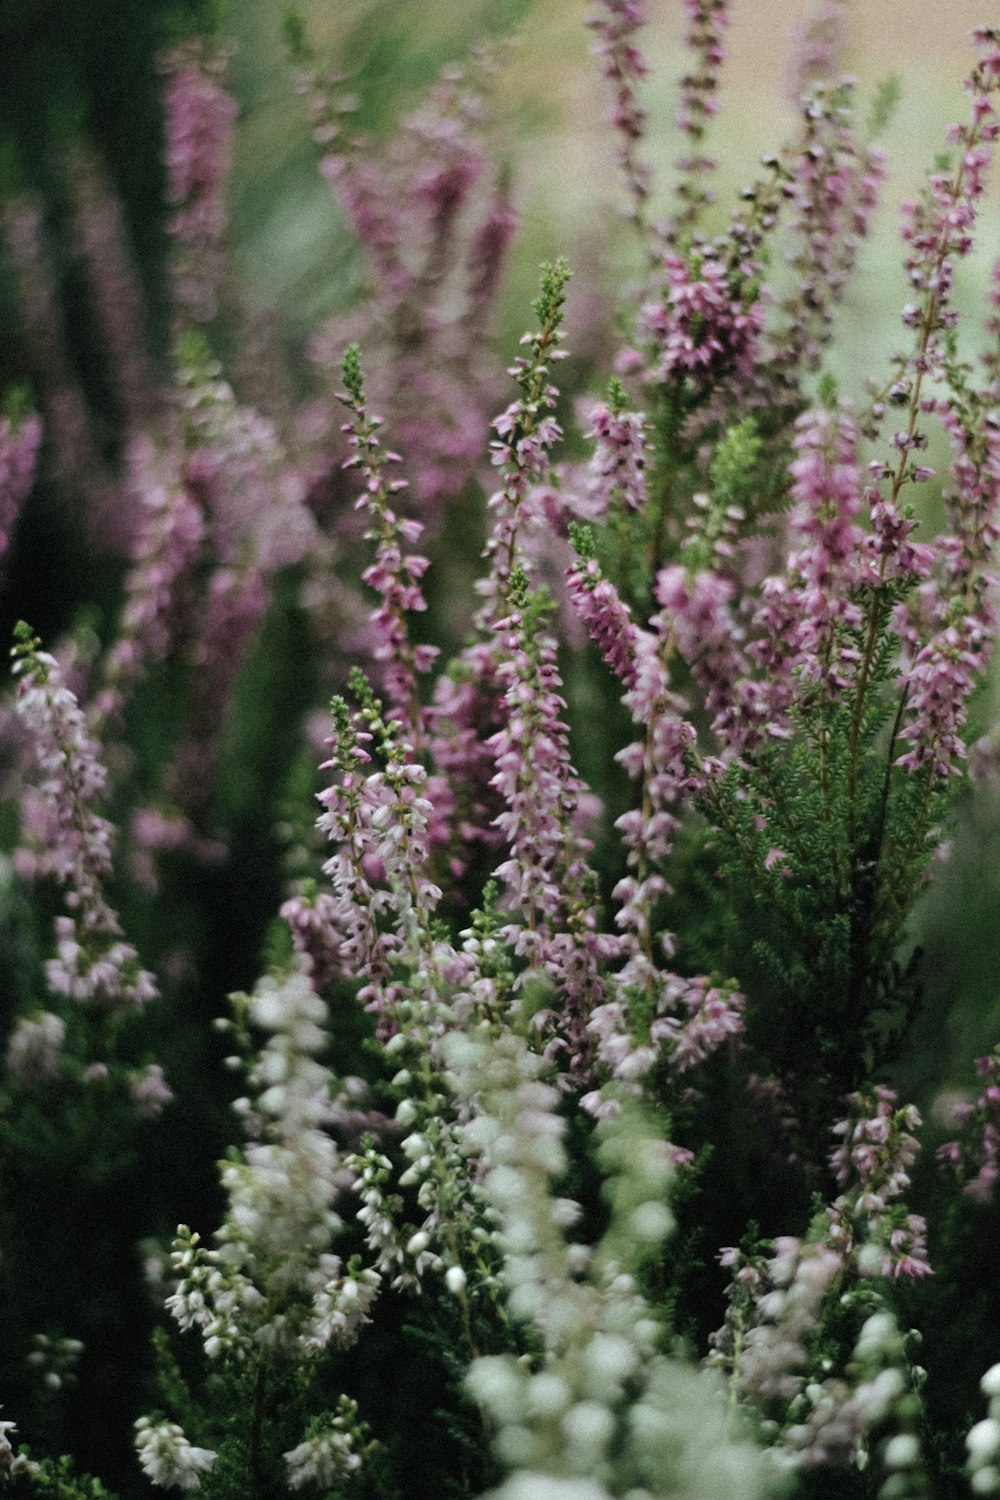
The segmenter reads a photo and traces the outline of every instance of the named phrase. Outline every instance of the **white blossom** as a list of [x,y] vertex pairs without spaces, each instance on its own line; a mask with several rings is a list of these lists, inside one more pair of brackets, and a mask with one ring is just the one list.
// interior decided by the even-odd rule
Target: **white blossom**
[[218,1455],[213,1451],[192,1445],[178,1425],[168,1421],[153,1423],[149,1417],[142,1417],[136,1423],[135,1446],[142,1469],[153,1484],[165,1488],[178,1488],[184,1491],[193,1491],[199,1488],[203,1474],[209,1471]]
[[296,1489],[309,1485],[328,1488],[342,1475],[358,1469],[361,1464],[361,1456],[354,1448],[356,1429],[353,1420],[356,1410],[356,1404],[342,1397],[337,1415],[329,1420],[329,1424],[283,1455],[287,1464],[289,1488]]
[[53,1012],[45,1011],[34,1017],[19,1017],[7,1044],[7,1064],[12,1074],[25,1081],[40,1082],[52,1079],[58,1070],[61,1049],[65,1036],[65,1022]]

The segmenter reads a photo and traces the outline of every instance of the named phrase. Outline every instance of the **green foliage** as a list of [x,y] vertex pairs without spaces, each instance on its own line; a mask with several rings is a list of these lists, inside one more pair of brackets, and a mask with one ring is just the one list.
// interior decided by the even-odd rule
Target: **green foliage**
[[345,388],[351,402],[355,408],[360,409],[364,403],[363,380],[360,357],[360,350],[358,344],[350,344],[345,351],[342,364],[342,371]]
[[898,74],[890,74],[879,84],[871,104],[867,125],[869,137],[873,139],[884,132],[888,127],[902,97],[902,84]]
[[5,418],[16,431],[25,418],[36,407],[31,386],[28,382],[19,382],[7,388],[0,402],[0,418]]
[[96,1477],[77,1473],[70,1457],[31,1459],[30,1448],[25,1447],[20,1452],[29,1461],[23,1470],[5,1483],[0,1476],[0,1490],[14,1500],[77,1500],[115,1500],[111,1493]]

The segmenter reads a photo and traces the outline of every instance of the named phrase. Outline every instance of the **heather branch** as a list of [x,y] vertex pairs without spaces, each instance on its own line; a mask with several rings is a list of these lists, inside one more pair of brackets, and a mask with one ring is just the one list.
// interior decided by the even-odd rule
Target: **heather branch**
[[515,567],[526,492],[531,481],[544,477],[547,451],[561,437],[561,429],[551,414],[558,394],[548,379],[550,365],[566,356],[559,347],[566,289],[571,274],[564,259],[542,266],[540,295],[533,305],[539,324],[537,331],[523,335],[521,343],[529,352],[518,358],[508,372],[519,386],[522,396],[492,423],[500,438],[491,444],[491,461],[500,470],[501,488],[487,503],[496,516],[486,552],[492,567],[483,589],[487,600],[480,622],[487,626],[503,616],[507,608],[511,577]]
[[45,778],[41,789],[53,816],[53,841],[45,854],[44,867],[53,873],[64,887],[71,916],[57,919],[58,957],[48,963],[48,981],[53,991],[112,1010],[140,1007],[157,994],[154,977],[141,968],[135,949],[123,939],[118,916],[108,903],[104,890],[112,874],[110,823],[92,811],[92,803],[105,789],[106,775],[76,699],[63,683],[59,662],[41,649],[29,626],[21,621],[15,629],[14,670],[18,678],[17,712],[31,734],[34,754]]
[[345,353],[343,364],[344,391],[338,397],[352,415],[342,430],[348,435],[353,454],[342,467],[359,469],[365,486],[355,508],[367,510],[373,522],[365,538],[376,542],[376,561],[363,573],[363,580],[383,597],[372,618],[380,639],[372,652],[376,661],[385,664],[385,688],[394,713],[401,719],[418,757],[422,747],[422,711],[417,690],[417,675],[429,669],[438,653],[435,647],[413,645],[409,639],[408,613],[427,609],[419,581],[429,564],[425,557],[403,551],[404,544],[417,542],[423,529],[418,521],[400,518],[392,507],[394,500],[408,488],[405,480],[388,480],[384,474],[388,466],[401,463],[400,455],[382,447],[379,436],[381,418],[368,415],[358,346],[352,344]]
[[717,166],[716,160],[705,152],[704,141],[709,120],[719,111],[718,84],[719,74],[724,58],[722,35],[729,23],[730,0],[684,0],[687,25],[684,41],[692,57],[692,68],[681,78],[681,94],[677,114],[677,124],[687,138],[688,155],[679,158],[675,164],[680,174],[675,193],[681,207],[670,223],[666,238],[673,246],[692,236],[705,208],[712,203],[714,194],[703,184]]
[[[637,88],[648,71],[645,59],[637,44],[637,37],[648,20],[644,0],[600,0],[599,8],[586,23],[598,36],[592,50],[601,59],[602,75],[612,86],[614,99],[610,120],[619,137],[618,162],[624,178],[629,201],[626,216],[635,226],[644,241],[648,237],[647,206],[650,191],[651,170],[649,163],[638,158],[637,149],[644,135],[647,112],[639,101]],[[653,262],[658,258],[655,245],[649,244],[650,257]]]
[[[997,35],[985,27],[976,40],[992,50],[975,69],[967,83],[974,100],[971,124],[953,128],[953,137],[961,147],[961,159],[953,175],[942,172],[932,175],[923,203],[910,211],[910,222],[904,232],[914,248],[908,263],[911,280],[922,300],[903,309],[903,321],[917,330],[917,347],[899,387],[906,403],[906,427],[891,440],[899,455],[895,463],[874,464],[878,477],[889,482],[888,510],[898,514],[899,495],[906,482],[928,478],[931,472],[913,464],[911,454],[927,442],[919,427],[924,379],[942,369],[945,332],[953,328],[958,316],[949,306],[954,256],[963,256],[971,250],[976,201],[984,192],[984,174],[1000,125],[988,96],[997,88]],[[872,590],[849,735],[848,792],[852,830],[856,819],[861,728],[865,717],[867,692],[885,609],[884,590],[888,553],[883,551],[878,563],[878,581]]]

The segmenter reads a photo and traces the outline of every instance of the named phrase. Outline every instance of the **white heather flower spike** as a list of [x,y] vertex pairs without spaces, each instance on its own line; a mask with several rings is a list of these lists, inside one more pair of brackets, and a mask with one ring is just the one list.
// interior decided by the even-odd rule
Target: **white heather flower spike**
[[148,1417],[142,1417],[135,1424],[135,1445],[141,1467],[153,1484],[163,1488],[176,1488],[186,1492],[195,1491],[200,1487],[202,1476],[210,1470],[218,1455],[213,1451],[191,1445],[179,1425],[166,1421],[155,1423]]

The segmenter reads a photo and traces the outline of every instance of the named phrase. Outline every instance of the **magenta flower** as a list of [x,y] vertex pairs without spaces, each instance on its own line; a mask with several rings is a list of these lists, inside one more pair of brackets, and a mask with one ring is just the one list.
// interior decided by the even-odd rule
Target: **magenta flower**
[[709,390],[716,379],[724,378],[728,383],[749,377],[753,369],[764,314],[758,302],[747,297],[741,278],[737,280],[716,248],[705,246],[685,257],[672,251],[664,261],[665,284],[660,300],[648,302],[641,311],[641,333],[653,348],[653,366],[660,381],[690,375],[700,389]]
[[567,588],[572,606],[605,660],[626,688],[633,688],[636,677],[635,657],[637,648],[637,629],[628,607],[620,598],[613,584],[601,576],[597,561],[592,558],[585,562],[581,560],[567,569]]

